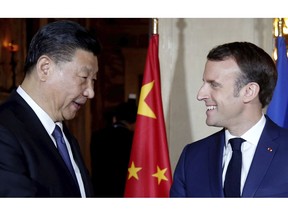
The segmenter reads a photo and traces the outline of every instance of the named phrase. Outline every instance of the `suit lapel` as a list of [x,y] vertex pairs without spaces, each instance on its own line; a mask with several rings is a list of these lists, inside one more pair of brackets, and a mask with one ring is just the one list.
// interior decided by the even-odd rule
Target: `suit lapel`
[[[31,107],[24,100],[18,93],[12,94],[12,98],[16,100],[18,102],[17,103],[22,107],[17,109],[18,118],[22,121],[25,126],[26,130],[30,131],[29,132],[29,136],[31,136],[33,140],[37,141],[37,145],[45,146],[46,149],[52,152],[59,157],[59,161],[62,161],[62,159],[58,152],[58,151],[46,130],[37,116]],[[37,130],[34,129],[37,128]]]
[[277,150],[279,146],[279,144],[275,141],[279,136],[279,132],[276,126],[272,123],[270,119],[266,117],[267,121],[263,131],[256,149],[255,154],[245,183],[242,194],[242,197],[254,197],[255,194],[259,186],[269,167],[274,155]]
[[223,154],[223,150],[225,143],[225,136],[224,129],[217,133],[216,135],[209,145],[209,171],[210,185],[212,196],[213,197],[224,197],[224,195],[222,187],[222,168]]
[[[14,91],[11,95],[10,99],[11,101],[15,101],[17,103],[13,103],[13,108],[15,108],[15,115],[17,115],[17,117],[23,124],[26,130],[29,131],[29,135],[33,140],[37,141],[37,145],[47,146],[52,152],[54,150],[55,153],[57,153],[57,150],[54,145],[53,142],[44,127],[39,119],[33,110],[19,94]],[[37,128],[37,130],[34,129]]]

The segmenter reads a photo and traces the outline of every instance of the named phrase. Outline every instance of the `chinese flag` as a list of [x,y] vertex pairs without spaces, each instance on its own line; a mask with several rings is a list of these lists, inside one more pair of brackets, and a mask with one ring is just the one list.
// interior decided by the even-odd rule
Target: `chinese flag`
[[125,192],[125,197],[169,197],[169,192],[172,181],[170,164],[165,125],[163,113],[160,80],[160,69],[158,55],[159,34],[153,34],[150,39],[142,85],[139,101],[136,123],[128,170]]

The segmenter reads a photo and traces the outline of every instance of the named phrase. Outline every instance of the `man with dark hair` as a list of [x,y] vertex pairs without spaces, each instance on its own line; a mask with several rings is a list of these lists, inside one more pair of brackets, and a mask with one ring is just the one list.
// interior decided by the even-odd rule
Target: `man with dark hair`
[[277,73],[275,64],[271,57],[264,50],[249,42],[232,42],[215,47],[209,52],[203,75],[203,84],[198,93],[197,99],[206,103],[206,124],[210,126],[222,127],[223,129],[207,137],[186,146],[181,155],[175,170],[173,182],[170,192],[170,197],[288,197],[288,130],[278,126],[263,113],[263,109],[271,100],[277,79]]
[[81,155],[78,143],[63,122],[74,118],[78,110],[90,99],[94,97],[94,84],[98,70],[98,61],[97,56],[100,51],[100,44],[90,33],[77,23],[63,20],[47,24],[36,33],[30,44],[25,64],[25,78],[21,84],[0,107],[0,197],[89,197],[94,196],[89,174]]

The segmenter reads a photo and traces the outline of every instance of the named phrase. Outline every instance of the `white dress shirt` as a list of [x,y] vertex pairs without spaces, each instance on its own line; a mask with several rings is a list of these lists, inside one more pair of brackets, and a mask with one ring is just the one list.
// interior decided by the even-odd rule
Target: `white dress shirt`
[[[242,157],[242,161],[241,182],[241,195],[243,190],[243,189],[249,170],[256,150],[260,137],[265,125],[266,121],[264,114],[263,114],[261,118],[254,126],[240,137],[246,140],[246,142],[242,143],[241,147]],[[231,135],[229,131],[225,129],[225,144],[223,154],[223,163],[222,184],[224,188],[225,177],[228,165],[230,160],[232,156],[232,149],[230,143],[228,143],[230,138],[235,138],[235,136]]]
[[[33,110],[38,117],[44,127],[52,140],[53,140],[55,146],[57,149],[57,145],[55,140],[52,134],[56,125],[55,124],[54,122],[50,117],[33,99],[19,86],[17,89],[18,94],[26,101]],[[86,197],[86,195],[80,171],[77,165],[74,160],[70,145],[64,133],[63,133],[67,148],[76,176],[80,190],[80,192],[82,197]],[[62,123],[57,121],[57,125],[59,125],[62,131],[63,132],[63,127]]]

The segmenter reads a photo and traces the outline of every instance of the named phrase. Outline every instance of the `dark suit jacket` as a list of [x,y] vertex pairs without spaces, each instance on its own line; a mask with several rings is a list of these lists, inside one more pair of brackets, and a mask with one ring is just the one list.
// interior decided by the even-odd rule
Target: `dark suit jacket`
[[[223,151],[225,140],[225,134],[224,129],[208,137],[186,146],[181,155],[174,173],[173,182],[170,192],[170,197],[224,197],[222,185],[222,167]],[[274,123],[266,116],[267,121],[259,141],[242,193],[242,197],[288,197],[288,130],[281,128]]]
[[[6,102],[0,106],[0,197],[81,197],[80,192],[78,187],[71,177],[71,175],[53,142],[38,118],[31,108],[22,98],[18,93],[14,91]],[[64,132],[70,143],[74,158],[78,166],[81,173],[87,197],[91,197],[93,192],[88,171],[85,167],[80,151],[79,145],[74,137],[69,132],[64,124]]]

